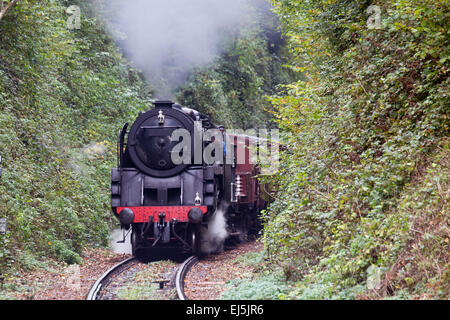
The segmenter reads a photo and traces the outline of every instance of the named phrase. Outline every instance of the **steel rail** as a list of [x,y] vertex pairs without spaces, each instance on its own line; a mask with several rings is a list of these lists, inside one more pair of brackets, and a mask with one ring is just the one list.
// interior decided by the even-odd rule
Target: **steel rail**
[[136,260],[136,259],[137,258],[133,257],[125,260],[112,267],[108,270],[100,277],[97,280],[91,288],[89,292],[86,297],[86,300],[97,300],[98,296],[99,293],[102,288],[107,280],[116,272],[124,266]]
[[176,274],[175,282],[177,294],[179,300],[189,300],[189,298],[185,295],[184,288],[184,281],[187,274],[192,267],[199,262],[198,258],[195,256],[191,256],[180,265]]

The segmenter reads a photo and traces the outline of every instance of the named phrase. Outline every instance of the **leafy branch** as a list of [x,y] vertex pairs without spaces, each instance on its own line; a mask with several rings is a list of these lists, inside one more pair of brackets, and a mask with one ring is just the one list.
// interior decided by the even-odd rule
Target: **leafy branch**
[[16,4],[19,0],[14,0],[10,2],[6,7],[1,10],[0,15],[0,20],[1,20],[9,9]]

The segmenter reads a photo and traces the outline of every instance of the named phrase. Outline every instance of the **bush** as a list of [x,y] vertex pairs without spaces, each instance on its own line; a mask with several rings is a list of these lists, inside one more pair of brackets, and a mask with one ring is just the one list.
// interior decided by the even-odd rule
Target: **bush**
[[255,279],[243,279],[233,280],[227,283],[228,289],[222,294],[221,299],[228,300],[278,300],[287,294],[287,287],[280,278],[274,275],[265,275]]
[[[0,183],[0,217],[8,220],[8,234],[1,238],[0,269],[23,261],[17,258],[23,251],[38,258],[52,257],[71,263],[79,263],[84,246],[103,246],[108,244],[110,228],[114,221],[110,212],[109,199],[110,169],[115,163],[117,132],[124,122],[134,118],[138,111],[147,109],[149,102],[149,94],[140,74],[128,65],[99,22],[89,14],[89,7],[81,3],[82,11],[81,29],[71,31],[66,26],[66,1],[21,1],[1,20],[0,67],[0,139],[3,173]],[[102,146],[95,152],[90,152],[91,146]]]
[[[313,286],[296,291],[299,296],[311,296],[311,289],[320,297],[336,297],[347,291],[364,286],[367,280],[366,270],[373,265],[389,270],[405,250],[412,233],[412,222],[421,209],[406,210],[400,205],[424,177],[424,172],[438,152],[448,153],[448,67],[448,39],[445,34],[448,29],[448,3],[440,1],[378,1],[382,14],[381,29],[367,29],[367,9],[371,2],[290,0],[286,1],[273,1],[280,16],[291,47],[298,57],[291,68],[304,73],[307,79],[286,86],[284,91],[271,98],[286,150],[282,152],[279,176],[264,179],[278,186],[277,198],[265,214],[265,228],[264,241],[271,254],[272,263],[283,268],[287,277]],[[434,212],[433,197],[423,202],[424,207]],[[382,295],[393,294],[397,289],[384,287]],[[448,168],[441,166],[443,175],[448,174]]]

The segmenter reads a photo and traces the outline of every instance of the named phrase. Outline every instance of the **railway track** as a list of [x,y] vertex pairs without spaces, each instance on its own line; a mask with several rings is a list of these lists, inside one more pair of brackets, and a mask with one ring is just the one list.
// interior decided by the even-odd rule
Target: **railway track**
[[192,267],[199,262],[198,258],[195,256],[191,256],[181,264],[177,271],[176,276],[175,282],[177,294],[179,300],[189,300],[184,291],[184,281],[187,274]]
[[[140,262],[135,258],[129,258],[117,264],[108,270],[100,276],[91,288],[89,292],[86,297],[86,300],[98,300],[102,299],[102,294],[111,283],[114,277],[124,272],[130,268],[134,265]],[[177,299],[182,300],[188,300],[188,298],[184,292],[184,281],[186,276],[190,269],[199,261],[197,257],[191,256],[182,263],[180,265],[177,269],[176,273],[172,282],[172,286],[176,287],[176,293]]]
[[119,263],[112,267],[107,271],[99,277],[90,290],[86,297],[86,300],[97,300],[100,298],[101,292],[111,282],[111,278],[115,275],[120,273],[127,269],[132,265],[137,262],[137,259],[133,257],[125,260]]

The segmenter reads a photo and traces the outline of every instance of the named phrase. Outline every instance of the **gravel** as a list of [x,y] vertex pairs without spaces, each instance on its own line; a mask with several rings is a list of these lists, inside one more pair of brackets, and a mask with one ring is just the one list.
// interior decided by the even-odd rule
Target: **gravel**
[[[106,249],[89,249],[83,253],[81,265],[69,265],[57,262],[48,263],[49,267],[38,269],[31,272],[21,272],[12,279],[7,279],[0,293],[0,298],[26,300],[84,300],[91,287],[100,275],[116,264],[131,256],[127,254],[118,254]],[[185,283],[185,289],[189,298],[193,300],[212,300],[219,299],[221,295],[226,289],[226,284],[229,280],[246,278],[251,277],[254,267],[236,259],[246,253],[262,251],[263,247],[259,242],[249,242],[240,245],[230,250],[204,258],[188,273]],[[123,274],[107,298],[112,299],[174,299],[171,291],[158,290],[159,285],[154,282],[166,277],[176,269],[177,263],[169,261],[160,261],[148,264],[139,264]],[[149,290],[145,290],[145,286],[149,286]],[[148,284],[152,283],[152,289]],[[133,281],[131,286],[129,281]]]
[[190,300],[218,300],[227,288],[226,285],[228,281],[238,279],[247,279],[253,276],[254,267],[238,258],[245,254],[253,252],[260,252],[264,249],[260,243],[254,242],[249,242],[240,245],[231,250],[227,250],[219,254],[209,256],[203,259],[190,270],[185,280],[185,292]]

